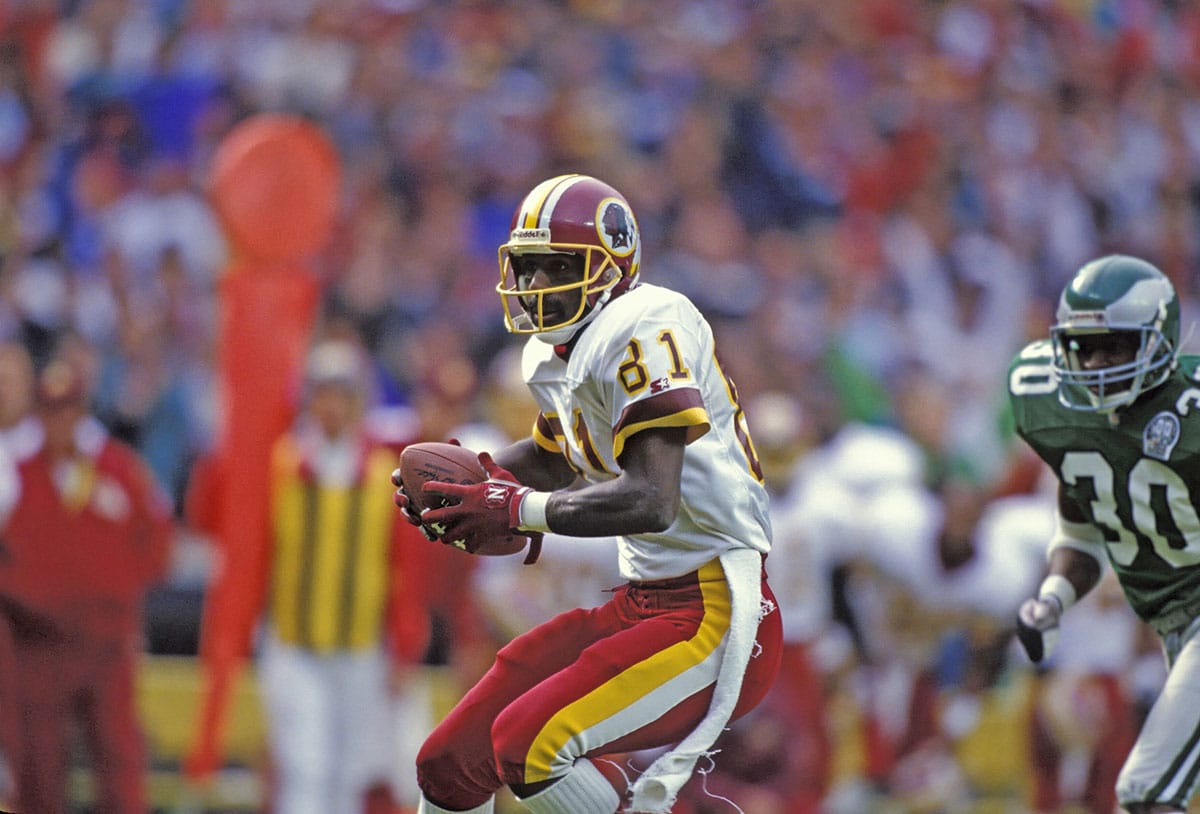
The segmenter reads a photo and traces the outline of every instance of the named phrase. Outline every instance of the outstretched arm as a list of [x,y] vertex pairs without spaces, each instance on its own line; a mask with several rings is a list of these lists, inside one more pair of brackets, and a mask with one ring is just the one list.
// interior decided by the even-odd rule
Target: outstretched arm
[[678,512],[686,432],[682,427],[640,431],[628,440],[620,460],[621,472],[616,479],[579,488],[553,492],[546,501],[546,523],[549,530],[575,536],[603,536],[664,531],[673,522]]
[[1048,657],[1055,644],[1062,614],[1098,583],[1102,573],[1104,539],[1097,528],[1088,523],[1084,514],[1068,497],[1060,484],[1058,495],[1058,530],[1051,544],[1048,574],[1041,584],[1037,597],[1025,601],[1018,612],[1017,635],[1032,662],[1037,663]]
[[[513,532],[553,532],[575,536],[603,536],[663,531],[672,524],[678,512],[686,430],[681,428],[658,428],[639,432],[628,440],[620,460],[621,472],[614,480],[581,486],[562,477],[562,469],[537,468],[542,455],[550,455],[531,441],[510,446],[501,452],[496,462],[486,461],[493,478],[482,484],[468,485],[427,483],[423,490],[455,500],[455,504],[426,512],[424,522],[441,524],[446,530],[443,538],[451,539],[493,536]],[[495,473],[492,467],[507,469],[508,473]]]
[[1051,545],[1048,578],[1059,576],[1066,580],[1074,592],[1071,601],[1081,598],[1099,582],[1103,570],[1105,541],[1098,528],[1091,524],[1076,503],[1068,497],[1061,483],[1058,489],[1059,528]]

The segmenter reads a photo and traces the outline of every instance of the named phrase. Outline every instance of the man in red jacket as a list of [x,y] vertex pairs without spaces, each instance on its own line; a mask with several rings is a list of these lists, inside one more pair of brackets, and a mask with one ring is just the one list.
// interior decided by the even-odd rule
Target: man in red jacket
[[134,705],[135,667],[140,645],[142,600],[147,589],[164,575],[172,530],[169,500],[133,449],[108,436],[99,422],[88,414],[87,388],[80,370],[61,358],[46,365],[36,384],[38,413],[45,430],[41,447],[17,463],[18,492],[0,536],[4,549],[0,565],[0,606],[12,622],[15,660],[11,673],[18,740],[14,763],[21,811],[55,814],[67,810],[67,760],[73,721],[80,723],[91,758],[96,790],[96,812],[146,812],[144,781],[146,755]]

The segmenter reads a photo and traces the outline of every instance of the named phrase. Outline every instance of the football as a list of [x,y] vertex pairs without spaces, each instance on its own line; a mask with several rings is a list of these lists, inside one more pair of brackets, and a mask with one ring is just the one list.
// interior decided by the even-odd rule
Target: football
[[[458,445],[442,442],[419,442],[404,447],[400,456],[400,477],[407,495],[417,512],[448,505],[447,499],[422,495],[421,488],[427,481],[438,481],[466,485],[479,483],[487,479],[486,471],[479,462],[477,453]],[[478,547],[474,553],[492,556],[512,554],[524,549],[528,538],[519,534],[493,540],[489,540]]]
[[427,508],[437,508],[446,503],[434,497],[436,505],[426,502],[427,498],[422,495],[421,488],[427,481],[439,481],[465,485],[479,483],[488,478],[475,452],[454,444],[439,442],[420,442],[403,447],[400,458],[400,476],[407,494],[418,513]]

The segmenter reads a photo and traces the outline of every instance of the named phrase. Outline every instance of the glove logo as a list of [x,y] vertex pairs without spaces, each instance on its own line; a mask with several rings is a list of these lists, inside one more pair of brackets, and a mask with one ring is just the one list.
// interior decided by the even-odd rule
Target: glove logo
[[499,508],[504,506],[508,503],[511,493],[511,487],[503,484],[488,484],[485,489],[484,500],[484,504],[489,508]]

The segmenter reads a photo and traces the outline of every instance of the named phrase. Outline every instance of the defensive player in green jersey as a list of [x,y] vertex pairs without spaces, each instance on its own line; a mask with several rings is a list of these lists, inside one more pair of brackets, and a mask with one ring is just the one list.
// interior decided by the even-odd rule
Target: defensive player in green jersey
[[1180,356],[1180,303],[1168,278],[1150,262],[1115,254],[1085,264],[1062,292],[1050,338],[1028,345],[1010,367],[1009,390],[1017,431],[1055,472],[1058,480],[1058,529],[1048,547],[1049,570],[1037,596],[1022,603],[1016,633],[1034,663],[1050,655],[1062,613],[1097,584],[1106,562],[1111,563],[1132,609],[1161,635],[1169,670],[1166,685],[1151,711],[1116,781],[1118,801],[1129,814],[1184,812],[1200,778],[1200,432],[1200,356]]

